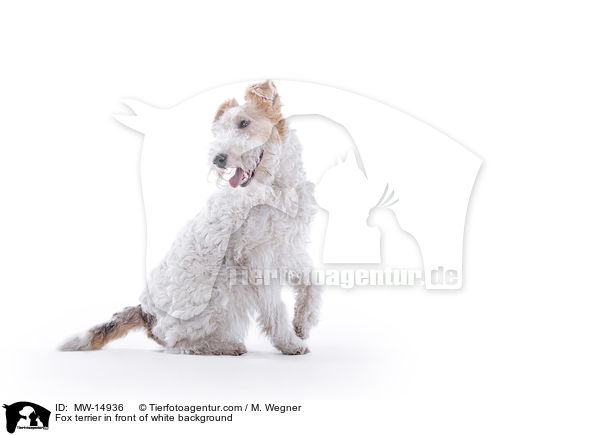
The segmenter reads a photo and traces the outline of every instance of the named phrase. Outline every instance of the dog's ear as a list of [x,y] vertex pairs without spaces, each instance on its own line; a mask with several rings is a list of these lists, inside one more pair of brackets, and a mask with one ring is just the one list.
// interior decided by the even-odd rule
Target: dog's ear
[[257,101],[264,101],[272,103],[276,100],[278,96],[277,89],[274,84],[272,80],[268,80],[261,83],[251,85],[247,90],[246,95],[246,100]]
[[239,105],[235,99],[231,99],[226,101],[222,104],[219,107],[217,111],[214,119],[213,122],[218,120],[223,114],[225,111],[233,107],[239,106]]
[[278,120],[281,116],[280,111],[281,105],[279,95],[276,87],[272,80],[268,80],[264,82],[252,85],[246,90],[245,98],[247,101],[252,102],[258,106],[266,110],[271,118],[276,117]]

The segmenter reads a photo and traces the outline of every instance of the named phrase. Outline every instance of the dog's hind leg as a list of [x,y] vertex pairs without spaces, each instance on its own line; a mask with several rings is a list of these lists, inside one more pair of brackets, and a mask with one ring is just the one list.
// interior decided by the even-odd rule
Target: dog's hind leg
[[294,333],[288,317],[285,305],[281,299],[279,286],[262,286],[255,289],[258,293],[258,320],[264,332],[270,339],[273,345],[284,354],[292,355],[305,354],[309,352],[307,345]]
[[[218,281],[213,292],[213,299],[209,308],[195,320],[190,320],[187,329],[184,324],[183,329],[187,333],[168,351],[184,354],[209,355],[227,355],[238,356],[248,352],[243,342],[249,323],[249,311],[247,302],[243,299],[236,298],[236,293],[225,283]],[[223,276],[218,280],[224,280]]]

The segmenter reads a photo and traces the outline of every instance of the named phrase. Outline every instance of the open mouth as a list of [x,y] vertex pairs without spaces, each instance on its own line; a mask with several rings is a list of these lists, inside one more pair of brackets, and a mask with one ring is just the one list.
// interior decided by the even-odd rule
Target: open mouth
[[253,169],[249,170],[244,170],[239,167],[235,168],[235,172],[229,179],[229,183],[232,188],[235,188],[239,186],[244,187],[248,186],[254,176],[256,169],[262,160],[264,151],[261,151],[259,158],[256,163]]

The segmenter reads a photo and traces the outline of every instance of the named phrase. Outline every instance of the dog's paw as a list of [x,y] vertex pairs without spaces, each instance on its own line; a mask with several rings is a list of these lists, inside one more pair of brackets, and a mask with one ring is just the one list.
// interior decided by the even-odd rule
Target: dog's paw
[[218,351],[218,354],[223,355],[239,356],[247,353],[247,350],[244,344],[240,343],[241,344],[235,344],[230,347],[228,347]]
[[287,344],[283,346],[279,346],[278,348],[283,354],[288,355],[301,355],[309,353],[310,351],[307,345],[303,342],[298,342],[300,343]]
[[301,313],[296,313],[293,322],[294,331],[298,337],[303,340],[308,338],[310,329],[317,324],[316,318],[313,314]]
[[223,356],[227,355],[232,356],[239,356],[247,353],[247,349],[243,343],[220,343],[216,345],[211,343],[205,343],[203,344],[187,347],[166,349],[169,352],[181,354],[200,355],[210,355]]
[[308,336],[308,330],[303,323],[294,323],[294,330],[297,336],[301,339],[306,339]]
[[234,355],[239,356],[247,353],[247,349],[244,344],[238,344],[232,351],[232,355]]
[[310,353],[310,351],[308,347],[304,346],[305,347],[300,347],[296,349],[286,351],[282,351],[283,354],[288,355],[302,355]]
[[282,351],[283,354],[288,355],[302,355],[310,353],[310,349],[306,346],[302,346],[300,347],[283,350]]

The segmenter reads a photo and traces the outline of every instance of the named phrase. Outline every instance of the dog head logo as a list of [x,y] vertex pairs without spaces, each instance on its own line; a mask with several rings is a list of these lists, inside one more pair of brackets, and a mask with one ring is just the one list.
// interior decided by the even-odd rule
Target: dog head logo
[[9,433],[14,433],[16,429],[48,429],[50,416],[51,412],[43,407],[31,402],[17,402],[10,405],[2,405],[6,410],[6,428]]
[[[423,270],[425,287],[429,289],[458,289],[462,287],[463,237],[470,197],[482,160],[450,137],[399,110],[369,98],[335,88],[311,83],[291,81],[268,81],[257,85],[229,85],[201,93],[170,109],[159,109],[134,100],[123,100],[136,114],[115,116],[122,124],[145,134],[141,172],[147,223],[147,268],[151,269],[160,262],[181,225],[199,211],[213,188],[205,182],[210,173],[216,172],[218,177],[237,189],[259,181],[270,183],[273,171],[281,170],[284,162],[266,161],[266,157],[277,156],[277,148],[286,134],[280,122],[284,115],[294,129],[296,120],[306,116],[319,116],[349,132],[350,144],[344,148],[329,140],[323,129],[312,135],[306,123],[297,132],[303,147],[304,165],[309,176],[311,166],[324,169],[310,180],[316,184],[315,195],[320,206],[329,213],[329,222],[322,234],[311,239],[323,241],[319,251],[324,264],[385,264],[410,268],[417,266]],[[247,88],[244,104],[225,99],[235,95],[243,88]],[[441,270],[452,273],[451,280],[436,281],[433,276]],[[298,169],[286,167],[286,174],[292,178]],[[207,148],[209,148],[209,165],[205,166]],[[280,94],[285,97],[285,107],[281,105]]]

